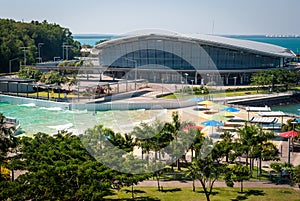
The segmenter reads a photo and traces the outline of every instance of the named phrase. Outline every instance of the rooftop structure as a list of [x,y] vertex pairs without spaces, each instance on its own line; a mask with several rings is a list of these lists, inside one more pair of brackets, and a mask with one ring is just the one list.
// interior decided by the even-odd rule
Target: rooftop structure
[[148,32],[130,35],[114,39],[98,44],[92,49],[92,53],[99,55],[99,62],[100,66],[105,67],[114,77],[125,77],[131,79],[138,78],[158,82],[180,83],[184,80],[190,83],[193,81],[196,84],[212,82],[219,84],[244,84],[249,82],[251,73],[264,69],[284,68],[296,55],[290,50],[286,48],[269,44],[210,35],[193,34],[160,33]]

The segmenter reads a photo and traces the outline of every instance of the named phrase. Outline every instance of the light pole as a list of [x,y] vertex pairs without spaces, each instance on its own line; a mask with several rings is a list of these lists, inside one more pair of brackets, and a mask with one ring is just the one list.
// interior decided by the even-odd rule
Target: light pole
[[11,62],[20,58],[15,58],[10,60],[9,61],[9,73],[11,73],[12,69],[12,67],[11,64],[12,66]]
[[24,64],[26,67],[26,51],[27,51],[29,47],[21,47],[19,48],[23,49],[24,55]]
[[134,62],[135,66],[135,92],[137,89],[137,61],[132,59],[126,58],[125,56],[125,59],[129,61]]
[[233,77],[234,79],[234,86],[236,86],[236,81],[237,77]]
[[193,94],[193,86],[194,80],[191,80],[192,84],[192,96]]
[[234,93],[236,90],[236,81],[237,77],[233,77],[234,79],[234,87],[235,85]]
[[183,74],[185,75],[186,79],[186,86],[187,84],[187,79],[188,73]]
[[[291,149],[290,145],[291,137],[292,139],[292,145],[293,143],[293,137],[295,130],[295,124],[299,123],[295,121],[292,121],[291,123],[293,126],[292,132],[293,131],[291,136],[288,137],[288,164],[290,164],[290,147]],[[293,152],[293,148],[292,146],[292,150]]]
[[44,45],[44,43],[38,43],[38,49],[39,59],[39,63],[43,62],[42,61],[41,55],[41,51],[40,50],[42,45]]
[[164,79],[163,78],[161,79],[162,85],[161,84],[162,89],[162,95],[163,93],[163,83]]
[[63,55],[62,59],[64,60],[64,49],[66,49],[66,60],[68,60],[68,48],[73,47],[70,45],[65,44],[67,43],[63,43],[62,47],[63,49]]

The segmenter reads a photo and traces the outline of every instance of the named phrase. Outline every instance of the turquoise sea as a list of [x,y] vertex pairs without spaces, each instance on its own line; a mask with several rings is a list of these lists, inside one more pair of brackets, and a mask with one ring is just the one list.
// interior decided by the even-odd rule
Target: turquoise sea
[[291,104],[293,105],[289,105],[277,106],[271,107],[272,111],[284,111],[282,112],[298,115],[300,115],[300,104]]

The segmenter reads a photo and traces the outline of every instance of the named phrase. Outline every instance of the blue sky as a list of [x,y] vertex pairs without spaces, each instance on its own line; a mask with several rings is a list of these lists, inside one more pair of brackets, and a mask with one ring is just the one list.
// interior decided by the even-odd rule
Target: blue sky
[[89,0],[84,1],[75,0],[0,0],[0,18],[8,18],[28,22],[32,20],[36,20],[40,21],[47,20],[48,22],[55,23],[68,28],[75,34],[91,33],[108,34],[121,34],[142,29],[160,29],[184,33],[225,34],[296,34],[300,35],[300,23],[299,19],[300,5],[300,0],[191,0]]

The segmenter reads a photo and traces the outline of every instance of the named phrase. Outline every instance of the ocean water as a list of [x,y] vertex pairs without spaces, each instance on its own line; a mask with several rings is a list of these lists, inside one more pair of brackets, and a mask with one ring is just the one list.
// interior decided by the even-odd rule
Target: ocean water
[[238,36],[236,35],[232,35],[230,36],[226,36],[228,37],[240,39],[253,41],[267,43],[276,45],[280,46],[285,47],[292,50],[295,53],[299,53],[300,51],[300,36],[295,37],[297,36],[281,37],[277,37],[273,36],[273,37],[268,36],[256,35],[242,35]]
[[[255,41],[260,42],[268,43],[288,48],[289,49],[296,53],[300,53],[300,36],[296,37],[295,36],[283,37],[269,37],[262,35],[226,35],[225,37],[235,38],[239,39]],[[99,41],[113,38],[118,37],[117,35],[101,34],[74,34],[74,40],[78,40],[81,44],[85,44],[93,46]]]
[[291,114],[300,115],[300,104],[291,104],[293,105],[289,105],[277,106],[271,107],[272,111],[280,111]]
[[93,46],[95,46],[97,42],[104,40],[110,39],[115,37],[114,35],[102,34],[74,34],[73,39],[79,41],[83,46],[83,44]]
[[169,115],[166,110],[136,110],[120,111],[116,110],[104,111],[97,111],[97,113],[91,111],[81,110],[67,110],[57,107],[50,108],[42,107],[38,107],[34,104],[28,104],[14,105],[7,102],[0,102],[0,113],[4,113],[4,116],[16,118],[20,122],[22,131],[28,135],[34,134],[38,132],[42,132],[50,134],[55,134],[59,130],[67,130],[75,134],[82,134],[87,129],[95,126],[101,124],[108,128],[110,128],[117,132],[127,133],[132,131],[133,127],[140,125],[141,122],[148,123],[153,122],[156,120],[161,120],[168,119]]

